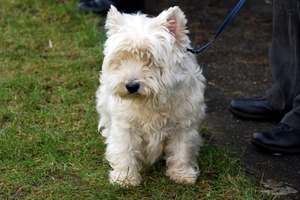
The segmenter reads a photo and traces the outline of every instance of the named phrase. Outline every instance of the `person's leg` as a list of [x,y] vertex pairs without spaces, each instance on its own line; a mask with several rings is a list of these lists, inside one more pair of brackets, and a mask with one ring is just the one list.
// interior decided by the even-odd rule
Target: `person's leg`
[[281,111],[283,113],[287,112],[278,125],[267,130],[254,133],[251,141],[254,145],[266,150],[283,153],[300,153],[300,4],[300,0],[274,0],[274,27],[272,44],[269,55],[273,78],[275,82],[275,86],[266,92],[266,98],[269,105],[275,110]]
[[297,129],[300,130],[300,0],[297,0],[297,9],[298,17],[297,19],[297,15],[294,20],[294,46],[295,54],[294,52],[295,66],[294,77],[293,79],[295,80],[294,87],[294,96],[293,108],[290,112],[285,115],[281,122]]
[[300,93],[296,98],[294,102],[294,106],[292,110],[286,114],[282,120],[281,119],[281,123],[283,123],[299,130],[300,130]]
[[[275,86],[266,92],[266,100],[273,109],[283,113],[287,113],[298,105],[299,107],[299,102],[295,104],[294,101],[300,93],[300,37],[299,6],[295,0],[274,0],[273,19],[273,36],[272,43],[269,54],[269,60],[273,78],[275,82]],[[291,114],[289,114],[282,120],[287,123],[287,120]],[[298,123],[298,127],[300,127],[300,123]]]
[[[300,127],[299,118],[299,99],[298,95],[300,94],[300,54],[299,50],[300,46],[300,17],[299,10],[300,0],[274,0],[273,15],[273,36],[272,43],[269,54],[269,59],[275,86],[267,91],[263,97],[259,99],[235,99],[229,104],[229,109],[234,115],[248,119],[255,120],[273,120],[282,119],[282,122],[296,128]],[[283,120],[282,117],[286,114],[287,114]]]

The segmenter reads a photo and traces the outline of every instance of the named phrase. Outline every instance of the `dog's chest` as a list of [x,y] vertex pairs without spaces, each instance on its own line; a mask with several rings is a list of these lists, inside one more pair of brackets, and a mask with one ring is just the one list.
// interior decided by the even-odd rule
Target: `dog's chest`
[[171,128],[174,129],[175,127],[171,117],[169,113],[167,112],[144,112],[135,115],[135,122],[134,127],[142,132],[147,135],[148,135],[154,132],[161,132],[159,131],[165,132],[169,132]]
[[139,122],[132,126],[131,133],[135,140],[139,141],[138,150],[136,151],[136,155],[147,163],[150,164],[154,163],[162,153],[165,145],[168,139],[175,131],[176,126],[171,123],[170,117],[164,113],[158,113],[150,117],[144,118],[140,117]]

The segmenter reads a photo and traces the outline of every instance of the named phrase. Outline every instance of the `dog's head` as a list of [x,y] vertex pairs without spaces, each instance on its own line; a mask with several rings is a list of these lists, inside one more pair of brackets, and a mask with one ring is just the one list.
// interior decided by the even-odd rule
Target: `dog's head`
[[106,84],[107,89],[114,95],[126,99],[135,99],[139,100],[156,99],[161,102],[166,101],[183,78],[182,71],[186,64],[186,48],[190,42],[187,34],[186,25],[187,21],[182,11],[177,7],[172,7],[164,11],[156,17],[152,18],[140,13],[134,14],[121,14],[115,7],[111,6],[111,8],[107,15],[107,20],[105,26],[107,30],[107,40],[105,45],[101,79],[102,84]]

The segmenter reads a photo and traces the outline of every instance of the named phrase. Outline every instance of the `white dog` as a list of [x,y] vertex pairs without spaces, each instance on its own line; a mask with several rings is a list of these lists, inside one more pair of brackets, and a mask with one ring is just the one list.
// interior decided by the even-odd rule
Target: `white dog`
[[119,13],[113,5],[108,13],[105,26],[108,38],[105,44],[103,64],[99,87],[96,94],[97,100],[97,110],[100,116],[98,128],[106,139],[106,157],[112,168],[110,172],[110,182],[127,186],[131,185],[136,186],[140,184],[141,178],[139,172],[143,163],[152,164],[163,155],[166,160],[167,170],[166,175],[177,183],[195,184],[199,172],[197,159],[202,141],[201,137],[198,132],[200,121],[204,118],[205,112],[204,93],[205,79],[194,55],[186,51],[186,47],[190,47],[190,41],[187,35],[186,25],[187,21],[183,12],[177,7],[172,7],[164,11],[153,19],[141,13],[131,15]]

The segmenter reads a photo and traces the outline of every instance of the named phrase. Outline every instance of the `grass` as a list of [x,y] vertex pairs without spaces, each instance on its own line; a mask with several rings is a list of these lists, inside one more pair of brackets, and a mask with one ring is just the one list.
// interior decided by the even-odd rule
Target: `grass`
[[76,9],[77,0],[68,1],[50,0],[38,1],[22,0],[2,0],[0,10],[0,142],[0,199],[213,199],[269,199],[261,193],[255,184],[255,180],[247,177],[241,166],[240,161],[230,157],[226,150],[216,149],[206,144],[202,150],[199,160],[201,171],[201,176],[196,184],[192,186],[174,183],[164,176],[165,167],[163,162],[158,162],[154,165],[143,170],[144,183],[139,187],[126,189],[110,185],[108,181],[108,175],[109,165],[105,160],[103,155],[105,148],[102,137],[97,132],[97,125],[98,117],[95,111],[95,92],[98,85],[98,75],[101,68],[103,43],[106,36],[98,22],[104,20],[100,17],[92,14],[83,14]]

